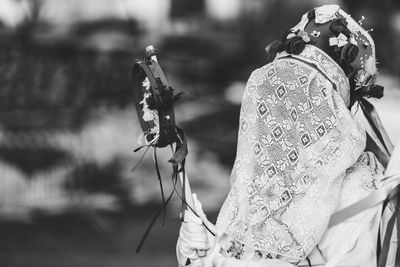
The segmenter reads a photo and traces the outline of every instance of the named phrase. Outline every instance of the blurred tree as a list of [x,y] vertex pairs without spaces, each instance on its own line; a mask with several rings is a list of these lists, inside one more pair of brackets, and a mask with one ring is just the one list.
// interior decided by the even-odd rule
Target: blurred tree
[[189,1],[185,0],[172,0],[171,3],[170,13],[170,17],[173,19],[175,18],[188,17],[192,16],[196,14],[200,14],[204,12],[205,5],[205,1],[203,0],[193,0]]
[[44,1],[42,0],[31,0],[26,2],[29,9],[28,14],[28,15],[25,19],[18,27],[17,32],[22,42],[22,44],[26,44],[29,40],[30,41],[40,21],[40,14],[43,7]]
[[65,164],[65,163],[69,158],[68,152],[65,151],[51,145],[43,144],[39,147],[19,146],[11,147],[1,143],[0,148],[0,158],[1,160],[10,164],[22,171],[26,176],[28,178],[37,173],[41,171],[46,171],[59,165]]

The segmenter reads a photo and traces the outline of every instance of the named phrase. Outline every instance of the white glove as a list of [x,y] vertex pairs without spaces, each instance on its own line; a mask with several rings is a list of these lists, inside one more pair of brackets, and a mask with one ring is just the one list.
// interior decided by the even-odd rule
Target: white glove
[[[202,266],[201,258],[205,257],[207,255],[207,251],[211,248],[213,240],[212,236],[208,232],[202,223],[202,220],[197,216],[189,209],[186,209],[184,219],[181,225],[179,236],[176,249],[177,257],[179,266],[189,266],[193,267]],[[205,217],[201,204],[198,200],[196,194],[193,194],[193,200],[194,206],[192,207],[196,213]]]

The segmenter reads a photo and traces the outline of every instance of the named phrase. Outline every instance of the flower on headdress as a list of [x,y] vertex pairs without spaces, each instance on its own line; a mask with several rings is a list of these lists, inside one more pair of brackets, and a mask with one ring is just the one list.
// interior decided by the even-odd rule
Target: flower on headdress
[[377,72],[375,60],[373,56],[370,56],[365,62],[364,68],[357,71],[356,76],[355,74],[354,80],[356,84],[356,87],[366,86],[367,85],[372,82],[373,82],[373,78],[376,77]]
[[285,42],[285,46],[284,48],[287,53],[297,55],[301,53],[304,49],[306,45],[306,43],[301,36],[294,36]]
[[310,42],[310,39],[307,32],[303,30],[300,30],[297,35],[301,37],[303,40],[303,41],[307,43]]
[[[359,50],[358,46],[351,44],[346,44],[342,49],[340,57],[340,64],[342,67],[347,66],[346,68],[349,68],[351,72],[351,69],[352,71],[350,64],[351,63],[355,60],[359,52]],[[345,72],[347,72],[346,69]]]
[[287,39],[290,39],[297,36],[301,37],[303,40],[303,41],[307,43],[310,42],[310,37],[309,39],[308,33],[303,30],[299,30],[295,33],[293,32],[288,34],[287,37]]
[[338,34],[342,33],[346,34],[346,32],[349,33],[349,31],[347,28],[347,24],[348,24],[345,18],[339,18],[333,20],[330,25],[330,30],[334,35],[338,35]]
[[337,17],[336,16],[335,14],[339,9],[340,7],[337,5],[325,5],[315,9],[315,22],[318,24],[323,24],[328,22],[332,20]]
[[384,89],[384,87],[376,84],[375,85],[376,73],[372,74],[367,71],[363,69],[360,69],[357,73],[354,78],[356,86],[355,91],[353,91],[354,96],[356,100],[360,99],[361,98],[370,98],[368,97],[378,98],[378,99],[383,97]]
[[356,84],[356,87],[360,87],[364,85],[365,81],[366,81],[367,75],[366,71],[363,69],[359,69],[361,70],[358,70],[357,74],[356,74],[354,79]]
[[342,33],[340,33],[337,37],[333,37],[329,38],[329,45],[332,46],[336,46],[340,47],[344,46],[349,43],[348,42],[347,39],[349,38]]

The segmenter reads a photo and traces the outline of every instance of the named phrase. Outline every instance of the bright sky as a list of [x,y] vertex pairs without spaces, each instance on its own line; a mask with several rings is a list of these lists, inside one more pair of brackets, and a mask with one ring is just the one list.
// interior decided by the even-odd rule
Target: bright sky
[[[163,23],[169,14],[170,2],[169,0],[80,0],[44,0],[44,5],[41,14],[41,18],[56,24],[69,24],[78,21],[87,21],[105,18],[126,18],[131,17],[141,22],[146,26],[150,28],[156,27]],[[29,17],[29,7],[27,3],[32,0],[22,0],[18,1],[12,0],[0,0],[0,19],[5,25],[13,27],[22,21],[25,17]]]
[[[134,18],[140,22],[149,29],[155,29],[163,25],[169,15],[171,0],[43,0],[44,6],[41,12],[41,18],[56,24],[70,24],[79,21],[87,21],[110,17],[113,18],[125,18],[129,17]],[[25,18],[29,16],[29,7],[28,3],[33,0],[0,0],[0,20],[6,25],[13,28]],[[234,18],[241,13],[244,0],[205,0],[206,8],[206,12],[212,17],[222,20],[230,19]]]
[[21,2],[10,0],[0,0],[0,19],[5,25],[10,27],[14,27],[20,23],[28,14],[29,7],[28,7],[26,2],[24,1],[19,1]]

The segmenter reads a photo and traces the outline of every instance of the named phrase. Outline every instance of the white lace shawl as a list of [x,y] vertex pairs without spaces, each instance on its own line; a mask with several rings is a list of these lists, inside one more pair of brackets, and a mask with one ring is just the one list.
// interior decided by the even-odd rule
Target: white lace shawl
[[346,176],[346,170],[355,164],[365,148],[365,132],[354,119],[347,107],[349,92],[348,80],[340,67],[321,50],[309,44],[299,56],[288,57],[284,54],[279,55],[273,62],[254,71],[249,78],[243,97],[241,110],[236,160],[231,175],[231,190],[221,209],[217,222],[217,230],[229,237],[230,244],[225,252],[231,257],[247,259],[260,258],[281,258],[291,262],[305,258],[318,243],[325,232],[330,217],[337,207],[343,182]]

